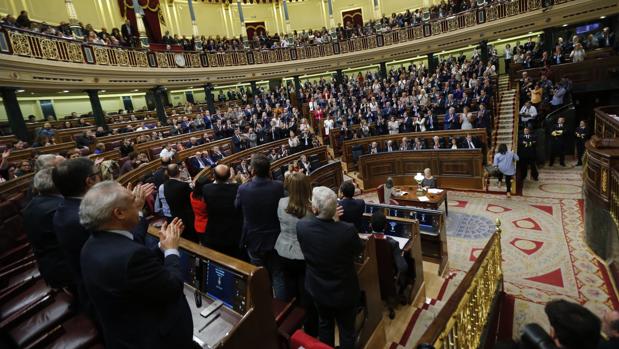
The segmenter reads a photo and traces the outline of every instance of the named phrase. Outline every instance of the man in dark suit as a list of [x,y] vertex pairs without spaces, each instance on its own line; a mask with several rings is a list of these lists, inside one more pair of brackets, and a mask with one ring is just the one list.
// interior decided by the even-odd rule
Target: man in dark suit
[[168,179],[167,176],[166,172],[167,168],[171,161],[169,157],[162,157],[161,159],[160,157],[161,165],[153,174],[153,180],[156,187],[158,188]]
[[63,199],[58,193],[52,180],[52,168],[46,168],[36,173],[34,177],[34,188],[39,194],[32,199],[23,211],[23,226],[32,245],[34,254],[36,258],[39,271],[47,284],[54,288],[61,288],[65,287],[74,288],[74,280],[71,276],[65,257],[53,229],[53,218],[57,208]]
[[235,153],[240,151],[244,149],[244,147],[243,140],[241,136],[240,131],[237,127],[234,131],[234,135],[232,136],[233,148],[233,149]]
[[116,182],[106,181],[94,186],[85,196],[80,207],[79,216],[83,225],[93,233],[83,247],[81,255],[85,286],[96,310],[107,348],[192,348],[193,323],[191,313],[183,289],[183,279],[178,248],[183,223],[176,217],[169,226],[166,222],[161,228],[160,251],[148,249],[129,232],[140,222],[139,214],[145,198],[152,190],[129,191]]
[[522,135],[519,140],[518,153],[520,160],[517,164],[520,166],[520,170],[521,180],[526,179],[528,172],[530,166],[531,172],[531,178],[536,181],[538,180],[537,158],[536,143],[536,137],[530,133],[529,127],[525,127]]
[[340,191],[342,198],[339,202],[339,204],[343,209],[343,214],[340,218],[341,221],[352,223],[356,228],[359,233],[364,233],[362,221],[365,210],[365,202],[361,199],[354,199],[355,185],[349,180],[342,183],[340,187]]
[[167,173],[169,180],[164,183],[164,194],[172,215],[173,217],[177,217],[183,220],[183,222],[190,222],[185,227],[183,234],[183,237],[192,241],[197,242],[198,238],[194,228],[194,214],[190,200],[190,195],[192,191],[190,184],[181,180],[179,167],[175,164],[170,164],[167,169]]
[[239,249],[242,230],[242,216],[240,211],[234,205],[238,189],[238,184],[229,182],[230,174],[230,169],[225,165],[217,165],[214,170],[214,174],[215,182],[203,186],[203,197],[207,207],[208,219],[206,230],[202,243],[208,247],[228,255],[235,257],[240,257]]
[[276,299],[282,299],[284,295],[283,277],[279,263],[277,254],[274,249],[275,243],[280,232],[280,224],[277,213],[279,201],[284,195],[283,182],[271,180],[270,175],[270,164],[268,158],[261,154],[255,154],[252,158],[250,163],[251,171],[253,176],[252,180],[240,186],[238,190],[234,206],[242,210],[243,218],[243,242],[246,247],[251,263],[258,266],[265,266],[271,275]]
[[131,46],[133,42],[133,38],[136,36],[132,27],[129,19],[126,19],[124,24],[121,27],[121,32],[122,36],[126,43],[126,44]]
[[89,189],[101,180],[101,176],[93,161],[87,158],[77,158],[64,161],[52,170],[53,184],[64,198],[57,208],[53,218],[53,229],[61,248],[64,253],[66,262],[69,267],[69,272],[74,280],[78,293],[77,301],[81,309],[92,315],[92,310],[87,292],[84,288],[80,260],[80,254],[84,244],[90,236],[89,231],[80,224],[79,213],[79,207],[83,197]]
[[340,338],[339,342],[342,349],[353,349],[355,344],[355,332],[354,323],[356,308],[359,304],[360,292],[354,261],[362,247],[356,228],[352,224],[343,222],[336,222],[332,219],[336,213],[337,198],[334,192],[326,187],[318,187],[313,189],[312,198],[312,209],[315,215],[301,220],[297,224],[297,233],[299,244],[307,264],[305,283],[305,287],[314,300],[319,314],[319,340],[334,347],[334,322],[337,322]]

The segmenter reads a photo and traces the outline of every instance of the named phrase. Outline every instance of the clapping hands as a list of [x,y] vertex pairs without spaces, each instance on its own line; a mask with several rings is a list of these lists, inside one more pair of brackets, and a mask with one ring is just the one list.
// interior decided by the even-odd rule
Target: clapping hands
[[179,245],[180,236],[184,229],[184,225],[181,219],[177,217],[169,224],[166,222],[164,222],[160,230],[160,247],[163,251],[171,249],[177,249]]

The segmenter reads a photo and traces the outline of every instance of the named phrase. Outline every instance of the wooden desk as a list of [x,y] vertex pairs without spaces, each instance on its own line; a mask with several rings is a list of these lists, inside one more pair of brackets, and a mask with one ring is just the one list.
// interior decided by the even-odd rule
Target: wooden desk
[[393,195],[393,199],[397,201],[399,205],[406,206],[413,206],[428,209],[439,210],[439,208],[444,202],[445,206],[445,214],[448,215],[447,191],[443,189],[440,193],[436,194],[428,193],[424,196],[428,198],[428,201],[421,201],[416,193],[417,189],[416,185],[412,186],[408,186],[396,187],[396,189],[400,189],[407,192],[407,194],[399,196]]

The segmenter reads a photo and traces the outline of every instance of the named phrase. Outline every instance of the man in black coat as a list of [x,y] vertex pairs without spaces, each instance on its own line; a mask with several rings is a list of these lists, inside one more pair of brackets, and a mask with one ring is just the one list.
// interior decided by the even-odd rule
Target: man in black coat
[[302,219],[297,224],[297,233],[299,244],[307,264],[305,283],[305,287],[314,300],[319,314],[319,340],[334,347],[334,321],[338,323],[340,349],[353,349],[355,344],[355,330],[354,325],[355,315],[361,294],[354,262],[362,248],[361,242],[355,227],[349,223],[333,221],[336,211],[337,197],[333,191],[326,187],[318,187],[313,189],[312,198],[312,206],[315,216]]
[[240,211],[234,205],[238,189],[238,184],[228,182],[230,177],[230,170],[228,166],[224,165],[217,165],[214,170],[214,174],[215,182],[203,186],[203,197],[206,204],[208,216],[206,231],[203,237],[202,243],[208,247],[225,254],[235,257],[240,257],[239,249],[242,230],[242,216]]
[[149,249],[135,239],[135,235],[129,232],[140,222],[139,214],[146,196],[152,193],[153,187],[147,190],[139,187],[132,192],[113,181],[106,181],[95,186],[84,196],[79,213],[81,223],[93,233],[84,246],[81,255],[85,286],[90,296],[98,317],[105,341],[106,348],[191,348],[193,329],[192,316],[184,293],[183,279],[178,248],[183,223],[176,217],[170,225],[164,224],[161,229],[160,251]]
[[93,161],[87,158],[77,158],[64,161],[52,170],[52,178],[56,188],[64,198],[57,208],[53,218],[53,229],[61,248],[64,253],[66,262],[69,267],[68,271],[74,280],[78,291],[78,302],[80,309],[92,314],[88,295],[83,285],[82,271],[80,261],[81,250],[90,235],[89,231],[80,224],[79,215],[79,207],[83,197],[89,189],[101,180],[101,176]]
[[121,33],[124,40],[127,44],[128,45],[132,45],[133,41],[133,39],[136,35],[132,27],[129,19],[126,19],[124,24],[121,27]]
[[553,127],[550,136],[551,149],[550,150],[549,167],[553,166],[556,157],[559,156],[560,166],[565,166],[565,158],[566,140],[567,132],[564,125],[565,120],[563,117],[559,117],[556,124]]
[[53,229],[53,217],[59,205],[63,200],[61,196],[57,193],[52,180],[52,168],[47,168],[38,172],[34,177],[34,188],[38,194],[29,203],[23,211],[23,226],[32,245],[34,254],[36,258],[38,267],[44,280],[53,288],[74,287],[74,280],[71,276],[69,267],[66,260]]
[[277,238],[280,232],[280,224],[277,213],[279,201],[284,195],[283,182],[271,180],[270,175],[270,163],[266,156],[257,154],[252,157],[250,165],[253,178],[239,187],[235,201],[235,206],[243,212],[243,242],[246,247],[251,263],[258,266],[265,266],[270,274],[273,285],[275,298],[284,299],[284,293],[283,277],[279,263],[279,259],[274,248]]
[[153,174],[153,181],[156,188],[158,188],[168,179],[167,176],[166,170],[171,161],[169,157],[162,157],[161,159],[160,157],[161,165]]
[[361,199],[354,199],[355,185],[349,180],[342,183],[340,187],[340,191],[342,198],[339,202],[339,204],[343,209],[343,214],[340,218],[341,221],[352,223],[356,228],[358,233],[364,233],[362,221],[365,210],[365,202]]
[[525,127],[522,135],[519,140],[518,151],[520,160],[519,160],[518,164],[520,167],[521,180],[526,179],[528,172],[530,166],[531,172],[531,176],[533,180],[538,181],[538,174],[536,154],[536,137],[530,133],[530,129],[527,127]]
[[180,179],[180,171],[177,164],[170,164],[167,168],[168,181],[163,184],[164,188],[164,195],[170,209],[172,217],[177,217],[189,223],[185,225],[185,229],[183,233],[183,237],[192,241],[197,242],[198,238],[193,223],[195,218],[193,210],[191,205],[190,196],[192,189],[189,183],[185,182]]

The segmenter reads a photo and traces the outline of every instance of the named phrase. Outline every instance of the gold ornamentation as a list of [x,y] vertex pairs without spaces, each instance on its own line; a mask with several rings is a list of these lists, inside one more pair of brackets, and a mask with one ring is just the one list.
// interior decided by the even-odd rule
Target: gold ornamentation
[[158,67],[163,68],[168,68],[169,66],[169,64],[165,53],[157,52],[156,54],[156,58]]
[[110,63],[109,60],[109,55],[107,49],[102,47],[94,46],[93,45],[93,49],[95,56],[95,57],[97,64],[102,65],[107,65]]
[[413,29],[414,37],[415,39],[419,39],[423,38],[423,30],[422,26],[415,26]]
[[116,49],[115,52],[118,64],[118,65],[123,66],[128,66],[129,64],[128,52],[126,50],[120,49]]
[[10,38],[13,51],[14,54],[26,56],[31,56],[32,54],[31,48],[27,36],[20,33],[10,32]]
[[458,18],[452,18],[447,20],[448,31],[453,31],[458,29]]
[[506,6],[506,15],[509,16],[513,16],[519,14],[519,4],[518,0],[513,0],[515,1],[508,2]]
[[[215,53],[207,53],[207,58],[209,66],[210,67],[218,67],[217,56]],[[254,56],[256,56],[255,54]]]
[[139,67],[148,67],[148,62],[147,53],[145,52],[139,51],[135,51],[135,56],[136,62]]
[[59,57],[59,52],[57,47],[56,42],[48,39],[41,39],[40,44],[41,50],[44,58],[53,60],[57,60]]
[[191,55],[190,53],[190,63],[192,68],[200,68],[201,66],[200,58],[199,54],[192,53]]
[[601,170],[601,191],[602,193],[606,193],[608,188],[608,174],[607,169],[603,168]]
[[432,33],[432,35],[437,35],[442,33],[442,24],[441,26],[442,21],[436,21],[431,23]]
[[531,11],[539,9],[541,6],[541,0],[528,0],[528,4],[527,2],[528,7],[528,11]]
[[67,47],[68,56],[71,61],[78,63],[82,63],[84,62],[84,58],[82,49],[80,45],[76,43],[70,43]]
[[246,65],[248,64],[247,59],[247,55],[243,52],[239,52],[241,53],[237,53],[237,55],[238,61],[240,65]]

